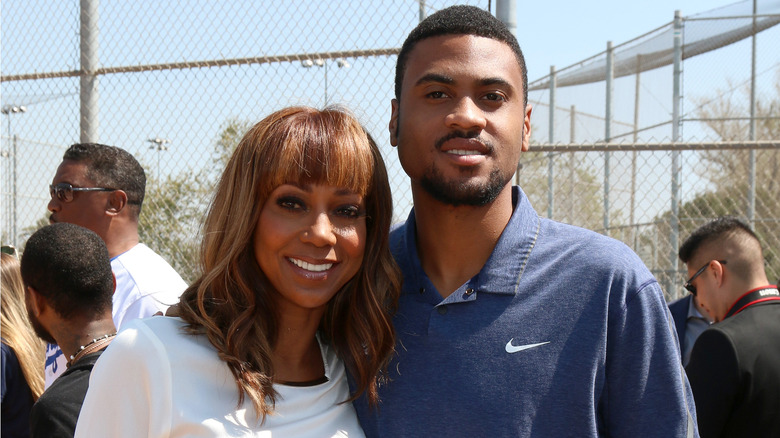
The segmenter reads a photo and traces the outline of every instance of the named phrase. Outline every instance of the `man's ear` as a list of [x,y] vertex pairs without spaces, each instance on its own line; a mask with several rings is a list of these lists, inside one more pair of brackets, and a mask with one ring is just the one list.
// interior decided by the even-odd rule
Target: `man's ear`
[[45,299],[40,293],[31,286],[27,286],[26,289],[27,298],[26,302],[30,312],[37,317],[42,313],[47,306]]
[[390,135],[390,142],[392,146],[398,146],[398,119],[399,103],[397,99],[391,99],[391,118],[388,126]]
[[711,260],[710,264],[716,279],[718,286],[722,286],[725,281],[725,277],[726,273],[724,267],[720,262],[716,260]]
[[530,146],[531,126],[531,119],[532,105],[527,104],[525,110],[523,125],[524,128],[523,133],[522,146],[521,150],[524,152],[528,151]]
[[117,215],[127,206],[128,200],[127,194],[122,190],[115,190],[109,194],[107,209],[107,213],[113,216]]

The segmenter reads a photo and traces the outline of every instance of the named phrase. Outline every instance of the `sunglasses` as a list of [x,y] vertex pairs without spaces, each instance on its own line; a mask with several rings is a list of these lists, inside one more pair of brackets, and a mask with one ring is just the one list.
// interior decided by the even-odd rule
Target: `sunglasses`
[[[703,266],[692,276],[683,284],[684,288],[689,291],[692,295],[696,296],[697,292],[696,288],[692,283],[695,279],[703,273],[712,261],[709,261]],[[725,265],[728,262],[724,260],[716,260],[720,263]]]
[[100,192],[115,191],[119,189],[90,187],[74,187],[68,183],[60,183],[53,185],[49,185],[51,198],[56,198],[62,202],[71,202],[73,199],[73,192],[81,191],[88,192]]
[[7,254],[16,257],[17,255],[17,251],[15,247],[11,245],[2,245],[4,246],[0,247],[0,252],[4,254]]

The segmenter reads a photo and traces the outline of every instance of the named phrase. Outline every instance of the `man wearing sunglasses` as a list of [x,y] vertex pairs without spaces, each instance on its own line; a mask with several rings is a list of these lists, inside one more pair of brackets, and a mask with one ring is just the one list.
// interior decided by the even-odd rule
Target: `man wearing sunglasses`
[[[165,312],[167,307],[177,302],[186,285],[180,276],[163,258],[139,241],[138,225],[144,199],[146,179],[143,168],[133,156],[121,148],[99,144],[86,143],[73,145],[67,149],[52,181],[50,188],[51,199],[48,205],[51,223],[63,222],[76,224],[91,230],[101,237],[105,243],[111,258],[111,266],[117,282],[116,290],[113,296],[112,315],[115,326],[119,330],[129,320],[151,316],[158,312]],[[56,345],[50,345],[47,349],[46,366],[46,387],[65,370],[66,359]]]
[[679,257],[687,265],[689,280],[683,285],[698,301],[714,323],[701,334],[694,344],[689,363],[686,369],[694,395],[701,437],[780,437],[780,315],[780,293],[775,285],[768,284],[761,245],[757,236],[744,222],[732,217],[720,217],[695,230],[679,249]]

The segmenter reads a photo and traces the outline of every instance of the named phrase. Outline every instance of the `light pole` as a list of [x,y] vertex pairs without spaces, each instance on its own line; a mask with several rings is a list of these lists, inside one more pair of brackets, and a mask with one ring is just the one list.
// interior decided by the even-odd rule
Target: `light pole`
[[[319,58],[314,60],[310,59],[306,59],[301,61],[302,67],[306,68],[310,68],[314,66],[320,67],[324,67],[325,76],[324,99],[326,108],[328,104],[328,66],[327,61]],[[349,68],[350,64],[346,60],[339,58],[334,60],[338,68]]]
[[158,185],[161,180],[160,169],[160,151],[166,151],[169,149],[166,145],[172,142],[168,139],[156,137],[147,140],[147,142],[152,143],[152,144],[149,148],[157,151],[157,171]]
[[11,114],[20,113],[25,113],[28,109],[22,105],[6,105],[0,108],[0,113],[5,114],[7,117],[8,135],[11,140],[12,170],[12,191],[11,238],[14,246],[18,246],[17,237],[17,140],[16,136],[11,134]]

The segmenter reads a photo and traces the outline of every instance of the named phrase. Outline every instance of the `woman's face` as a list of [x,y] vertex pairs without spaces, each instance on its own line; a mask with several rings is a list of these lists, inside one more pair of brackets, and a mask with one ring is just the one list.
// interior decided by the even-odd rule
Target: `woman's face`
[[254,232],[254,249],[257,263],[274,287],[283,310],[290,306],[308,309],[323,308],[345,283],[357,273],[362,263],[367,231],[364,199],[361,195],[344,188],[316,184],[308,185],[284,184],[273,190],[263,206]]

